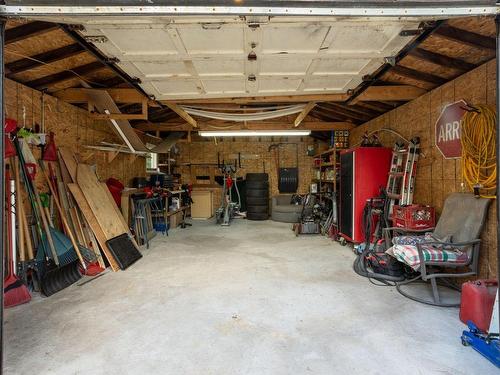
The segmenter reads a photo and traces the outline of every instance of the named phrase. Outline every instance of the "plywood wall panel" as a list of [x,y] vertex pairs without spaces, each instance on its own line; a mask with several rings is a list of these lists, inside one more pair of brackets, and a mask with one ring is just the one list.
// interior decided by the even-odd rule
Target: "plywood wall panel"
[[[110,177],[117,178],[126,185],[130,185],[132,177],[146,176],[145,159],[141,157],[130,159],[129,154],[119,154],[111,163],[107,163],[107,156],[105,152],[90,150],[83,145],[94,145],[101,141],[121,143],[117,138],[106,121],[96,121],[84,110],[66,103],[46,94],[45,99],[45,116],[44,116],[46,132],[55,132],[56,144],[67,146],[86,159],[87,163],[96,164],[99,176],[104,180]],[[6,117],[16,119],[21,127],[25,123],[26,127],[34,129],[36,125],[42,126],[41,92],[32,89],[8,79],[5,79],[5,101]],[[39,147],[33,147],[32,151],[37,159],[41,153]],[[43,183],[40,179],[37,183],[41,189],[47,190]],[[23,110],[25,114],[25,122],[23,118]]]
[[[176,157],[180,164],[187,163],[217,163],[217,151],[220,155],[220,160],[224,159],[226,163],[233,162],[231,156],[235,156],[240,152],[242,156],[242,167],[237,170],[237,177],[244,177],[246,173],[263,172],[269,173],[270,195],[278,194],[276,164],[273,151],[269,152],[269,146],[282,142],[291,143],[298,145],[299,187],[298,192],[303,193],[308,192],[314,172],[312,168],[313,158],[306,155],[307,145],[314,145],[318,149],[325,146],[308,137],[294,139],[262,137],[262,138],[253,137],[248,139],[236,138],[218,139],[217,144],[212,140],[197,141],[179,144],[180,154]],[[182,183],[195,183],[195,175],[209,175],[211,167],[195,166],[183,166],[178,169],[182,175]],[[295,156],[295,146],[287,146],[280,151],[281,165],[291,167],[296,165]],[[246,155],[258,155],[258,159],[245,159]],[[216,175],[220,174],[217,170]]]
[[[433,205],[439,215],[441,213],[446,196],[453,192],[463,191],[460,160],[446,160],[435,146],[435,124],[443,108],[448,104],[463,99],[472,104],[484,104],[495,105],[495,60],[488,62],[448,83],[429,92],[415,100],[382,115],[352,130],[350,142],[354,144],[360,141],[363,134],[385,127],[393,129],[399,132],[407,138],[417,135],[421,137],[422,151],[425,155],[420,161],[418,168],[414,202]],[[496,277],[496,233],[497,223],[494,203],[488,212],[488,219],[481,237],[483,241],[481,250],[480,263],[480,277]],[[380,133],[379,136],[385,146],[392,147],[397,137],[389,133]]]

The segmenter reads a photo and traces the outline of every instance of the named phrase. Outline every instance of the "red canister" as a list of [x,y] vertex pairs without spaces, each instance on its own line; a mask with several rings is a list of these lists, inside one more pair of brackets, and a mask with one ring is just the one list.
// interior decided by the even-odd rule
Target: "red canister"
[[460,313],[460,320],[465,323],[470,320],[481,330],[484,332],[488,332],[498,285],[497,280],[478,280],[466,282],[462,286]]

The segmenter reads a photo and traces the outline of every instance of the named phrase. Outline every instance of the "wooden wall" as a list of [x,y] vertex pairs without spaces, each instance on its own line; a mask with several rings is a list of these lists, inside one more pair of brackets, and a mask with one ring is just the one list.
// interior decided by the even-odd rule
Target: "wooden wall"
[[[296,167],[296,145],[298,152],[299,182],[298,194],[309,192],[309,187],[313,176],[312,157],[307,156],[307,145],[314,145],[316,150],[320,147],[326,147],[323,143],[319,143],[308,137],[281,137],[240,138],[218,138],[217,145],[213,139],[197,140],[190,143],[184,143],[178,144],[180,152],[176,157],[178,165],[189,163],[217,163],[217,152],[220,156],[220,160],[231,161],[240,151],[242,168],[237,170],[237,177],[244,177],[246,173],[263,172],[269,173],[270,191],[271,196],[278,194],[278,190],[275,151],[268,151],[271,145],[279,143],[287,143],[280,147],[280,166],[285,167]],[[182,166],[175,171],[181,172],[183,183],[195,183],[196,175],[210,175],[210,168],[201,166]]]
[[[455,101],[462,99],[473,104],[482,104],[495,105],[495,61],[493,60],[437,88],[414,100],[360,126],[351,131],[350,136],[351,145],[357,144],[364,133],[383,128],[390,128],[396,130],[407,138],[417,136],[421,137],[422,149],[425,157],[419,162],[417,176],[415,196],[414,202],[434,206],[439,214],[441,212],[445,198],[450,192],[463,191],[460,160],[445,160],[435,146],[434,126],[444,106]],[[480,264],[480,277],[496,277],[496,228],[498,224],[496,220],[496,211],[492,204],[482,236],[482,244]],[[392,147],[396,139],[395,135],[385,132],[378,132],[384,146]]]
[[[44,116],[46,132],[55,132],[56,145],[70,147],[74,152],[79,154],[86,163],[97,165],[97,172],[102,180],[112,177],[119,179],[126,185],[130,185],[130,180],[136,176],[146,176],[145,157],[136,157],[129,154],[118,154],[112,162],[108,164],[108,152],[87,149],[83,145],[96,145],[103,141],[121,143],[114,133],[107,121],[98,121],[91,118],[87,111],[59,100],[49,95],[45,95],[44,104],[45,112]],[[35,124],[41,125],[42,121],[41,114],[41,92],[29,88],[6,78],[5,83],[5,104],[6,118],[11,118],[17,120],[20,126],[24,125],[28,128],[33,128]],[[35,157],[39,157],[40,152],[37,148],[33,148]],[[25,115],[25,123],[23,119],[23,111]]]

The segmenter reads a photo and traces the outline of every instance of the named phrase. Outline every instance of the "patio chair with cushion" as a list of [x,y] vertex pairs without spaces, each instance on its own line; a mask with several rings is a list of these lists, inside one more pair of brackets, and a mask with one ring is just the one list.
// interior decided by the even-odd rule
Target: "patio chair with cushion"
[[[417,277],[403,282],[396,283],[397,290],[406,297],[419,302],[439,306],[450,307],[459,305],[459,301],[442,302],[438,288],[438,284],[460,290],[455,284],[451,283],[450,278],[463,278],[477,275],[480,246],[480,236],[486,217],[490,199],[478,198],[468,193],[452,193],[446,199],[442,213],[436,226],[432,232],[423,233],[400,228],[385,228],[386,234],[393,232],[392,247],[387,252],[416,271],[420,273]],[[422,298],[408,291],[409,287],[401,288],[417,281],[430,282],[432,290],[432,300]],[[400,236],[401,232],[407,235]]]

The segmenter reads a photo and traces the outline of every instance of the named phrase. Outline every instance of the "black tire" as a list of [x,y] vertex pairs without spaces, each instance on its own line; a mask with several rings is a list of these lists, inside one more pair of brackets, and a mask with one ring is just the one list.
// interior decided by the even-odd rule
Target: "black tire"
[[256,220],[254,221],[261,220],[267,220],[269,217],[270,216],[266,213],[248,213],[247,211],[247,219],[250,220]]
[[267,197],[247,197],[246,200],[247,207],[250,206],[258,205],[260,206],[264,205],[268,206],[269,201]]
[[247,209],[247,214],[250,213],[254,213],[252,214],[258,213],[256,214],[264,213],[268,214],[268,209],[267,205],[265,206],[248,206]]
[[260,189],[268,189],[269,187],[268,181],[247,181],[246,184],[246,188],[247,190]]
[[265,198],[267,199],[269,195],[269,189],[254,189],[250,190],[247,190],[246,193],[247,199],[248,197],[257,198]]
[[246,180],[249,181],[268,181],[268,174],[266,173],[247,173],[246,176]]

